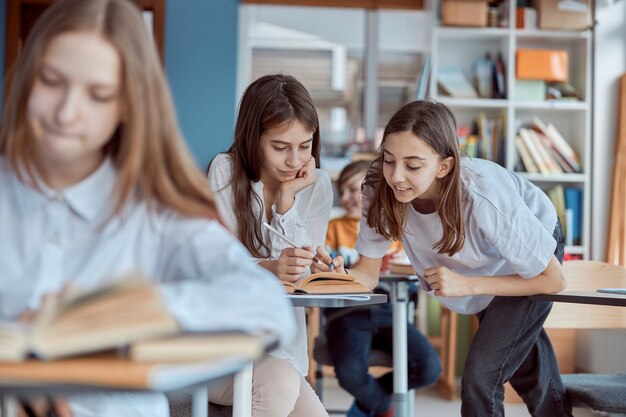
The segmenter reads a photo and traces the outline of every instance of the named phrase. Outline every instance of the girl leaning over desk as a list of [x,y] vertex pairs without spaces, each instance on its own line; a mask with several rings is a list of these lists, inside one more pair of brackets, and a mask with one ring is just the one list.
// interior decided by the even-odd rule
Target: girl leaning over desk
[[[555,210],[549,199],[539,188],[493,162],[460,156],[456,135],[456,122],[450,110],[442,104],[431,101],[416,101],[406,105],[395,114],[386,126],[379,156],[368,173],[363,190],[364,215],[357,244],[361,262],[349,272],[364,282],[376,281],[382,257],[391,240],[400,239],[425,291],[452,310],[466,314],[477,314],[480,325],[473,339],[462,377],[462,417],[503,416],[504,383],[509,381],[523,398],[532,414],[539,417],[571,417],[571,408],[562,383],[552,347],[542,326],[551,308],[551,303],[531,300],[528,295],[561,291],[566,286],[560,263],[563,257],[564,238]],[[343,261],[340,257],[332,261],[323,248],[317,248],[321,259],[327,263],[334,262],[336,270],[343,271]],[[329,268],[322,263],[312,268],[321,270]]]

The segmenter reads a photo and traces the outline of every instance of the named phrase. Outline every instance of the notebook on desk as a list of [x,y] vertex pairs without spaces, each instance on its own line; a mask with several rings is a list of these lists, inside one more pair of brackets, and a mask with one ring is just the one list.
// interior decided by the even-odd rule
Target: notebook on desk
[[621,294],[626,295],[626,288],[599,288],[595,291],[602,293],[606,293]]

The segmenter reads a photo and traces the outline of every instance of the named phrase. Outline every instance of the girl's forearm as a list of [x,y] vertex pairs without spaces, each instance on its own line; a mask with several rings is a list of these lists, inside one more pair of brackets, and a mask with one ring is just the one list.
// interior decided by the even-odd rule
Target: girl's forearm
[[293,196],[286,194],[282,194],[279,198],[277,202],[277,212],[280,214],[285,214],[288,210],[292,208],[293,205],[295,200],[295,196]]
[[471,289],[474,295],[518,296],[522,296],[546,293],[555,293],[564,290],[566,285],[565,279],[561,272],[561,268],[557,260],[553,257],[547,267],[541,274],[529,279],[524,278],[518,275],[496,276],[480,276],[466,277],[468,281],[468,285]]

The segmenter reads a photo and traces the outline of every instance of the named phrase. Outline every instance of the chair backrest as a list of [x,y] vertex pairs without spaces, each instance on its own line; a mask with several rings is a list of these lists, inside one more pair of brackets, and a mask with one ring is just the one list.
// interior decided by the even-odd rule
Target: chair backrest
[[[626,308],[609,306],[561,303],[554,303],[552,310],[544,325],[545,328],[599,329],[618,328],[626,328]],[[567,291],[586,291],[595,292],[597,288],[610,287],[626,287],[626,268],[603,262],[593,261],[570,261],[564,263],[563,268],[564,274],[567,280]]]

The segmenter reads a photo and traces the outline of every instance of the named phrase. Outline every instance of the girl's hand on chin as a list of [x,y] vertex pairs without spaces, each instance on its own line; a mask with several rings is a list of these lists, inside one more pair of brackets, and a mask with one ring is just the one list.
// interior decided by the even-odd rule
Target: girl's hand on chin
[[315,162],[315,158],[311,156],[309,160],[299,171],[295,179],[281,183],[281,193],[286,194],[293,196],[298,192],[314,183],[316,181],[317,177]]

